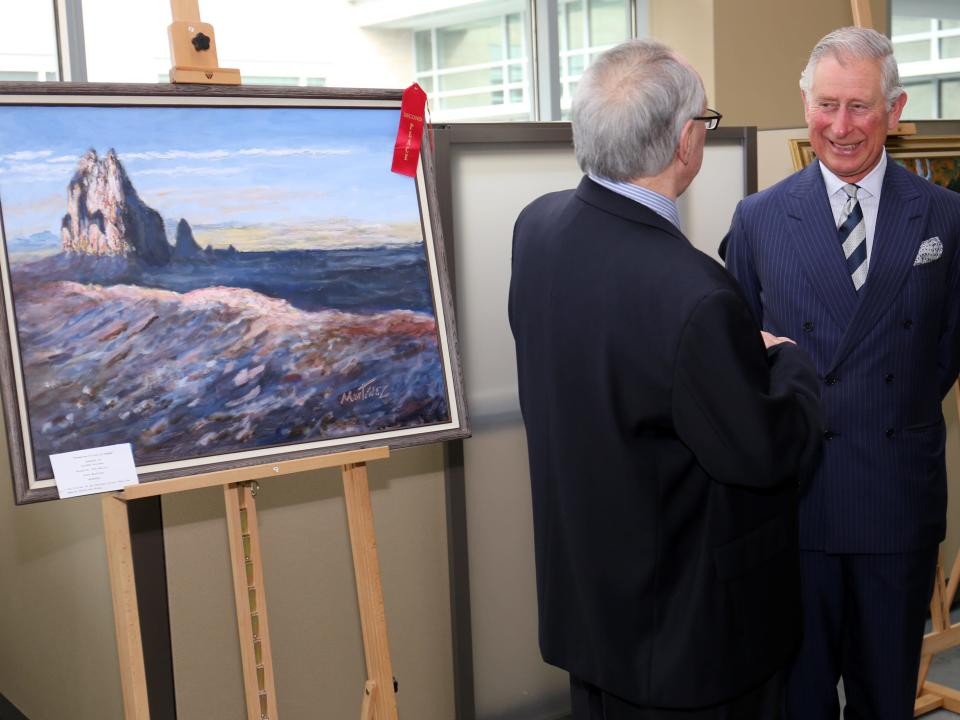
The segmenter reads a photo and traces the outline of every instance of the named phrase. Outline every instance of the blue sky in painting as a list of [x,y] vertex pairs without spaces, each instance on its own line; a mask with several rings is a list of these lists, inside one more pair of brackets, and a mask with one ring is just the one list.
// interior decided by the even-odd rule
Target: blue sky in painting
[[80,157],[91,147],[101,156],[113,147],[142,199],[166,218],[186,218],[192,225],[321,222],[329,218],[345,218],[365,222],[415,221],[419,216],[414,180],[389,172],[399,116],[398,109],[340,108],[244,108],[1,106],[0,111],[0,206],[9,240],[45,230],[57,233],[67,204],[66,188]]

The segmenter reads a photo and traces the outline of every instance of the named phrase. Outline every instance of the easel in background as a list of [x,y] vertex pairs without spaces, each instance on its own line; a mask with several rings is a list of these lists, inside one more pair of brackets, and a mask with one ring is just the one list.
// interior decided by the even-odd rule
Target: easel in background
[[129,486],[123,491],[102,496],[102,511],[113,602],[125,719],[130,720],[149,720],[150,716],[132,553],[128,501],[215,486],[223,486],[248,720],[278,720],[277,707],[254,489],[256,482],[299,472],[341,466],[368,679],[364,685],[360,720],[398,720],[392,666],[390,658],[366,462],[389,457],[389,448],[381,447],[214,472]]
[[[258,481],[310,470],[341,466],[367,674],[362,696],[360,720],[398,720],[394,680],[388,642],[382,590],[366,464],[389,456],[389,448],[379,447],[201,474],[129,486],[120,492],[102,496],[102,509],[118,650],[125,720],[150,720],[150,711],[144,653],[134,572],[129,505],[131,501],[214,486],[223,487],[247,715],[248,720],[277,720],[278,715],[254,488]],[[168,30],[173,64],[169,76],[174,83],[240,84],[240,70],[219,68],[212,25],[200,22],[198,0],[171,0],[173,21]]]
[[173,64],[169,74],[171,83],[190,83],[240,85],[241,80],[239,69],[219,68],[214,32],[212,25],[200,21],[198,0],[170,0],[173,20],[172,24],[168,27],[168,37]]

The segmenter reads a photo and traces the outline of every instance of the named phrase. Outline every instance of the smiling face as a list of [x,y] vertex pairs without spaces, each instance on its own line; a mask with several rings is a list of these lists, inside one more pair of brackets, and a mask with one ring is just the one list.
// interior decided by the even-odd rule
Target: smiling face
[[845,60],[843,64],[831,55],[820,59],[815,68],[809,95],[805,97],[805,118],[808,126],[810,143],[819,160],[836,175],[847,182],[855,183],[868,174],[880,159],[888,130],[895,130],[907,96],[903,92],[891,108],[887,108],[882,88],[880,61],[870,58]]

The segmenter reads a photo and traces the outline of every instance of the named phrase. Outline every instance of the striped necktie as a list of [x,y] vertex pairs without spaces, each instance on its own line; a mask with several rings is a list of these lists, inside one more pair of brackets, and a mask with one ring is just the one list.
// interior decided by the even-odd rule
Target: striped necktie
[[855,290],[859,291],[867,278],[867,257],[866,234],[863,213],[857,198],[858,185],[852,184],[847,184],[842,188],[848,197],[842,210],[838,228],[839,237],[846,260],[848,272],[851,277]]

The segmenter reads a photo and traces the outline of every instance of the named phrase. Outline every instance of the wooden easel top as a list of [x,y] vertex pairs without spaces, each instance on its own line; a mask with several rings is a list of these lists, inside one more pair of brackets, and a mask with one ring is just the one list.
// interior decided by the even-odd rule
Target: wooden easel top
[[121,491],[114,493],[115,498],[126,501],[215,486],[252,481],[259,481],[269,477],[281,476],[299,472],[361,463],[388,458],[390,454],[389,446],[377,447],[255,465],[192,475],[128,486]]

